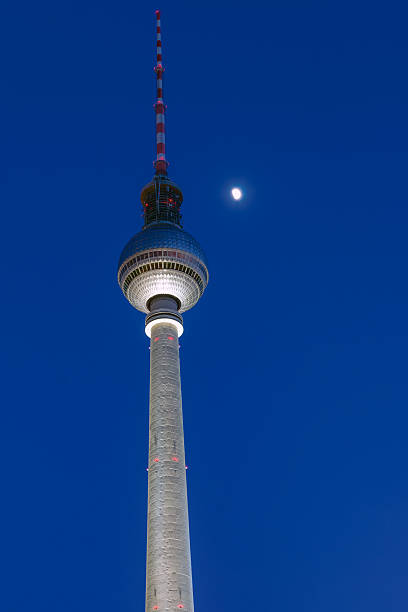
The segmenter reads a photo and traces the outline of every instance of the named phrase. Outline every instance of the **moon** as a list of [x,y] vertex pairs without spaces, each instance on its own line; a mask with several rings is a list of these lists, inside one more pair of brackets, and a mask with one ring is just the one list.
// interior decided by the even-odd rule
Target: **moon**
[[241,189],[237,187],[235,187],[231,189],[231,194],[233,198],[233,199],[237,201],[241,199],[243,194],[242,193]]

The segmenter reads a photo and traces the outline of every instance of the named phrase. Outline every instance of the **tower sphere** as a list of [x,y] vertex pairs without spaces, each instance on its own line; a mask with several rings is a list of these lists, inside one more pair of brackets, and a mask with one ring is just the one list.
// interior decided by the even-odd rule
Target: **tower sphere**
[[180,313],[187,311],[196,304],[206,288],[208,281],[208,272],[204,253],[198,242],[187,232],[174,223],[158,222],[150,224],[131,238],[123,250],[119,260],[118,271],[118,282],[126,298],[136,309],[145,313],[149,313],[149,304],[152,298],[159,295],[166,295],[174,297],[178,304],[178,309]]

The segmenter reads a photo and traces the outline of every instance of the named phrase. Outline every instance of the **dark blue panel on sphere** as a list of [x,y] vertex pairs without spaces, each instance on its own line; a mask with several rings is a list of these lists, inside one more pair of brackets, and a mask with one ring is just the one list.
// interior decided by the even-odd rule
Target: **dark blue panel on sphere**
[[120,267],[124,261],[133,255],[146,249],[171,248],[187,252],[198,258],[206,265],[206,257],[199,243],[187,232],[172,224],[162,223],[149,226],[132,237],[123,250],[120,257],[118,267]]

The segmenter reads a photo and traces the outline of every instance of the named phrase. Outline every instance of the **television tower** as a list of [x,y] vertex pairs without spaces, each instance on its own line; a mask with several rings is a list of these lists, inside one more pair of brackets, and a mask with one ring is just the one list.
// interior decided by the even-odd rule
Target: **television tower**
[[179,338],[183,332],[182,313],[193,307],[201,297],[208,283],[208,272],[204,254],[198,242],[188,233],[182,229],[180,209],[183,198],[181,190],[167,175],[168,164],[165,152],[165,107],[163,99],[163,74],[160,12],[156,10],[157,54],[156,66],[157,96],[155,105],[156,123],[156,153],[154,178],[142,189],[141,198],[144,214],[144,225],[141,231],[132,237],[123,250],[118,264],[118,282],[126,298],[132,306],[146,314],[145,331],[150,340],[150,405],[148,483],[147,554],[146,587],[146,611],[174,612],[179,609],[189,612],[194,611],[189,533],[179,354]]

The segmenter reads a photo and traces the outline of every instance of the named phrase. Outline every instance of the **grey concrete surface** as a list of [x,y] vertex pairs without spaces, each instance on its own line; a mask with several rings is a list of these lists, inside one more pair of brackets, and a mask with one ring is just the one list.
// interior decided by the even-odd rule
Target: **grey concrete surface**
[[176,327],[172,324],[158,323],[152,327],[150,350],[150,401],[148,499],[147,552],[146,597],[146,612],[157,610],[164,612],[175,612],[179,609],[189,612],[194,612],[189,532],[186,477],[179,356],[179,344]]

